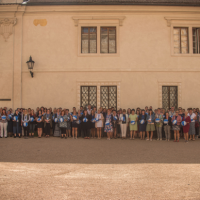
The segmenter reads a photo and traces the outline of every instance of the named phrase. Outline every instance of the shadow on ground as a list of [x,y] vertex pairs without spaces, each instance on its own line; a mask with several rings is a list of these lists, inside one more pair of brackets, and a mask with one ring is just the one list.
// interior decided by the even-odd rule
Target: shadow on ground
[[172,141],[168,142],[164,141],[157,141],[155,140],[151,142],[147,141],[142,141],[138,139],[134,140],[129,140],[113,139],[109,141],[105,139],[100,140],[94,139],[86,140],[79,138],[76,140],[55,138],[33,138],[29,139],[19,138],[4,138],[0,139],[0,147],[1,149],[0,162],[12,162],[35,163],[68,163],[91,164],[116,164],[149,163],[162,163],[189,164],[193,163],[200,164],[200,139],[198,140],[185,143],[183,139],[178,143]]

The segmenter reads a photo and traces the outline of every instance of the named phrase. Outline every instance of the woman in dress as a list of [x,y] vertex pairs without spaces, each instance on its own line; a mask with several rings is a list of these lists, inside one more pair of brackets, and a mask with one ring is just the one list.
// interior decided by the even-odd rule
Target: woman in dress
[[[66,134],[67,122],[68,118],[65,114],[64,109],[63,111],[62,109],[61,114],[58,118],[59,126],[61,130],[61,139],[65,137],[65,139],[67,139]],[[62,118],[62,122],[61,120]]]
[[[140,134],[139,127],[139,123],[137,123],[137,131],[135,131],[134,137],[141,137]],[[139,117],[141,113],[140,112],[140,108],[138,108],[137,107],[136,114],[139,120]]]
[[72,136],[74,140],[74,134],[76,139],[77,137],[77,133],[80,122],[79,123],[79,118],[75,109],[73,109],[73,112],[71,116],[72,128]]
[[81,123],[81,129],[83,130],[84,138],[85,139],[90,139],[89,135],[90,133],[89,129],[90,130],[91,123],[90,125],[91,119],[92,119],[90,113],[89,115],[87,110],[84,110],[84,112],[82,116],[80,117]]
[[189,132],[190,139],[188,140],[192,140],[195,141],[195,121],[197,118],[197,117],[193,111],[192,108],[189,108],[189,111],[188,116],[190,116],[191,121],[190,125]]
[[71,137],[71,119],[70,121],[71,117],[71,116],[69,112],[69,109],[66,109],[65,113],[67,121],[67,125],[66,132],[67,137]]
[[[130,130],[130,138],[131,140],[134,139],[134,138],[136,134],[136,132],[138,129],[137,123],[138,119],[138,115],[136,114],[135,113],[135,109],[132,109],[130,116],[129,114],[129,118],[130,126],[129,124]],[[131,121],[134,121],[134,124],[131,123]]]
[[189,112],[185,111],[185,116],[184,114],[183,121],[187,122],[186,123],[186,124],[187,125],[183,126],[183,130],[185,141],[187,144],[188,142],[188,134],[190,127],[191,120],[189,115],[188,117],[188,113]]
[[121,113],[119,118],[121,123],[120,124],[121,129],[122,139],[125,139],[126,138],[126,134],[129,120],[127,113],[126,115],[126,111],[124,108],[122,114]]
[[8,117],[8,126],[7,127],[8,137],[12,137],[13,129],[13,124],[12,119],[13,115],[12,117],[11,113],[9,109],[7,113]]
[[102,113],[101,114],[101,109],[102,108],[98,109],[98,111],[95,115],[95,119],[97,119],[95,123],[95,127],[97,128],[97,133],[98,139],[101,139],[102,127],[103,127],[104,117]]
[[[30,113],[30,117],[29,128],[29,137],[32,137],[30,136],[34,137],[35,128],[36,120],[35,122],[36,117],[36,113],[35,115],[33,108]],[[31,120],[32,118],[33,120],[34,121]]]
[[7,137],[7,128],[9,117],[8,117],[5,109],[3,109],[1,115],[0,119],[1,131],[1,137],[3,137],[3,134],[6,139]]
[[[105,120],[105,123],[104,132],[108,133],[107,134],[107,140],[110,140],[110,133],[113,132],[112,121],[112,117],[110,108],[109,110],[108,108],[107,113]],[[125,112],[126,114],[126,111]]]
[[172,135],[170,133],[172,124],[171,119],[171,117],[170,117],[168,112],[166,112],[165,115],[162,115],[166,117],[163,118],[163,124],[166,140],[167,141],[171,140],[170,139],[170,135]]
[[52,126],[52,116],[49,109],[47,109],[47,113],[43,116],[44,120],[44,126],[46,137],[47,139],[50,135],[50,130]]
[[14,137],[15,139],[18,134],[19,138],[21,138],[21,134],[19,126],[20,128],[21,126],[21,116],[18,111],[19,110],[16,110],[14,115],[13,118],[13,131]]
[[42,125],[43,117],[42,112],[43,111],[39,110],[37,118],[36,117],[37,124],[38,138],[41,138],[42,134],[43,123]]
[[[127,137],[130,137],[130,127],[128,125],[127,130]],[[131,109],[129,108],[128,107],[127,112],[128,118],[131,113]]]
[[113,123],[112,121],[113,128],[113,132],[115,140],[117,137],[116,138],[117,134],[117,126],[119,119],[117,115],[116,110],[113,110],[113,121],[112,119]]
[[[153,109],[149,109],[149,114],[147,116],[147,125],[146,129],[147,133],[147,140],[151,139],[149,140],[152,141],[153,135],[153,131],[155,131],[155,125],[154,124],[155,116],[152,110]],[[151,135],[149,139],[149,136],[149,132],[151,132]]]
[[91,130],[92,138],[95,138],[95,134],[96,136],[95,131],[96,133],[95,124],[95,110],[92,110],[91,113],[91,117],[90,126]]
[[[172,129],[174,132],[174,142],[179,142],[179,137],[180,125],[182,120],[180,115],[179,114],[178,109],[175,113],[175,115],[173,115],[172,120]],[[177,121],[174,125],[173,121],[176,120]]]
[[146,125],[146,119],[147,115],[145,114],[145,110],[142,110],[140,115],[139,118],[139,129],[141,141],[143,139],[144,141],[145,137]]

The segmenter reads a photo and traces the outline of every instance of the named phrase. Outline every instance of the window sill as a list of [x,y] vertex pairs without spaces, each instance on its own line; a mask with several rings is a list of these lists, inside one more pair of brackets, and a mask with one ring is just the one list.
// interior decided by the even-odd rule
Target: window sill
[[119,53],[111,53],[109,54],[105,53],[99,54],[101,53],[97,53],[93,54],[95,53],[84,54],[80,53],[79,55],[78,53],[78,57],[119,57]]
[[200,57],[200,54],[171,54],[172,57]]

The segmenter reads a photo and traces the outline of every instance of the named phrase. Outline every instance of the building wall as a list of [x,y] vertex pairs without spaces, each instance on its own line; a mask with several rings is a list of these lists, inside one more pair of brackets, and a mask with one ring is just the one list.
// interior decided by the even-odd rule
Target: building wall
[[[1,88],[0,98],[10,98],[11,102],[4,102],[0,101],[0,106],[6,106],[15,108],[20,107],[27,107],[48,106],[57,107],[59,106],[71,108],[80,105],[80,86],[93,84],[99,86],[113,84],[118,86],[118,107],[124,107],[122,108],[151,105],[154,107],[162,106],[161,85],[173,85],[178,86],[178,105],[184,107],[198,107],[199,103],[199,94],[198,89],[200,85],[198,79],[200,75],[199,65],[200,55],[192,55],[192,45],[190,41],[190,53],[187,55],[173,55],[172,31],[173,26],[199,26],[200,20],[200,8],[196,7],[173,7],[129,6],[48,6],[29,7],[16,6],[0,6],[0,18],[17,18],[17,24],[13,26],[13,32],[5,43],[3,36],[0,36],[0,53],[1,57],[0,64],[0,76]],[[117,26],[117,53],[114,55],[103,55],[99,53],[95,55],[84,55],[80,54],[80,30],[81,26],[95,26]],[[35,62],[34,71],[34,78],[31,77],[26,64],[30,54]],[[193,35],[189,33],[190,40]]]

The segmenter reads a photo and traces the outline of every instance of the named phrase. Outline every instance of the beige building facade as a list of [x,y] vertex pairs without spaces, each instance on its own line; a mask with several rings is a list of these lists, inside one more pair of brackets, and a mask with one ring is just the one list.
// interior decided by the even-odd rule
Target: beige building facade
[[[14,4],[0,4],[0,107],[5,106],[15,109],[19,107],[34,108],[39,106],[71,108],[74,106],[79,107],[89,98],[88,102],[100,107],[132,108],[150,106],[154,108],[172,106],[172,101],[176,101],[175,106],[180,106],[184,108],[200,106],[200,65],[199,43],[200,13],[200,7],[196,6],[122,5],[31,5],[18,3]],[[26,63],[31,55],[35,62],[33,70],[34,77],[31,76]],[[95,36],[87,35],[88,28],[95,28]],[[86,37],[91,37],[90,44],[84,39],[86,29]],[[86,49],[90,45],[90,50]],[[104,49],[109,48],[108,52]]]

